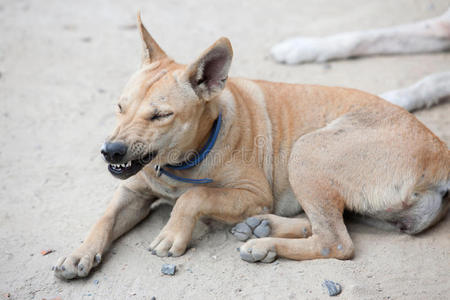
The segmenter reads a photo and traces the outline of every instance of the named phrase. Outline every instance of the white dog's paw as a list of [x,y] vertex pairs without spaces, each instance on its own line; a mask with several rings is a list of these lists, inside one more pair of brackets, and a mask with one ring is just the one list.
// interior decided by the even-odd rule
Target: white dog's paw
[[308,38],[296,37],[298,38],[289,39],[277,44],[271,48],[271,53],[272,57],[278,62],[282,63],[291,64],[296,64],[308,62],[323,62],[328,60],[330,55],[326,47],[324,47],[324,43],[323,39],[319,38]]
[[57,261],[56,265],[51,268],[54,272],[55,276],[61,279],[71,279],[79,277],[86,277],[89,273],[93,267],[97,266],[101,261],[101,254],[99,253],[96,254],[84,253],[81,251],[77,251],[72,254],[66,257],[60,257]]
[[245,241],[252,237],[252,235],[258,238],[270,236],[271,228],[268,220],[262,219],[255,217],[250,217],[243,222],[238,224],[231,229],[231,233],[240,241]]
[[411,94],[409,94],[407,89],[402,89],[398,90],[395,90],[387,92],[384,93],[380,95],[380,97],[409,111],[418,108],[419,104],[418,106],[415,100],[416,96],[417,95]]
[[240,252],[240,258],[248,262],[257,262],[270,263],[274,261],[277,257],[277,253],[276,252],[275,247],[270,240],[272,238],[265,238],[261,239],[255,239],[247,241],[246,243],[239,248]]

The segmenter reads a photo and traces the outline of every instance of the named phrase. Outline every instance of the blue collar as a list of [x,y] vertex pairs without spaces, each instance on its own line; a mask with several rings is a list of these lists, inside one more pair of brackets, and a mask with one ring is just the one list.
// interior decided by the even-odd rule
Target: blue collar
[[[197,165],[205,159],[214,146],[220,131],[222,120],[222,116],[220,112],[218,117],[214,124],[211,134],[207,142],[201,150],[199,154],[194,157],[194,158],[176,165],[166,165],[163,167],[175,170],[183,170],[191,168]],[[167,171],[158,165],[156,165],[155,168],[158,177],[163,174],[175,180],[183,182],[200,184],[205,183],[209,183],[213,181],[213,180],[209,178],[197,179],[193,179],[181,177],[175,175]]]

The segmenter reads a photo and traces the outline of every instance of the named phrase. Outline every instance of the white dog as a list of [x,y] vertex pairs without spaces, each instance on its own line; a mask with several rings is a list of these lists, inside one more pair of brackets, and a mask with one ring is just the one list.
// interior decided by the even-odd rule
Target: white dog
[[[309,62],[323,62],[331,60],[373,55],[394,54],[404,54],[438,52],[450,50],[450,8],[442,16],[418,22],[393,27],[363,31],[348,32],[325,37],[314,38],[298,37],[284,41],[274,46],[271,51],[273,58],[280,63],[295,64]],[[427,76],[412,86],[402,89],[387,92],[379,95],[387,100],[410,111],[423,107],[427,107],[450,95],[450,71]]]

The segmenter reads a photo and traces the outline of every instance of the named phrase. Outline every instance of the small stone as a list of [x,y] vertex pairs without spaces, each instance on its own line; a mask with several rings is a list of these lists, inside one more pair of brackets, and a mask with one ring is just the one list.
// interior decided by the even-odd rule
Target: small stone
[[161,272],[166,275],[170,275],[173,276],[175,274],[176,270],[176,265],[172,264],[164,264],[161,269]]
[[52,249],[45,249],[47,250],[42,250],[41,253],[42,257],[43,256],[47,255],[54,252],[56,251]]
[[94,280],[93,283],[97,285],[99,284],[99,280]]
[[329,296],[336,296],[340,294],[342,290],[342,286],[338,283],[328,280],[325,280],[322,284],[322,286],[326,288],[328,292]]

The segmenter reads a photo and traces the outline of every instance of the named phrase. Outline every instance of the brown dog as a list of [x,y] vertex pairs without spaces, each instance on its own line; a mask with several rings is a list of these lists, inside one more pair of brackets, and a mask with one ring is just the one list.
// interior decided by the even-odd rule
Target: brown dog
[[[448,207],[450,180],[450,153],[446,145],[408,112],[377,97],[357,90],[321,86],[284,84],[227,77],[232,58],[232,48],[227,38],[220,38],[193,63],[187,66],[178,64],[169,58],[151,37],[138,18],[140,30],[144,44],[142,67],[131,77],[120,99],[117,113],[119,124],[102,149],[111,174],[123,180],[105,214],[95,225],[81,246],[70,255],[59,259],[54,269],[56,276],[67,279],[86,276],[101,260],[102,255],[110,244],[148,215],[152,203],[159,199],[172,200],[174,207],[169,221],[150,246],[154,254],[161,256],[180,256],[186,251],[195,223],[203,215],[231,224],[248,219],[234,228],[233,233],[242,241],[253,235],[264,238],[250,240],[240,247],[241,259],[252,262],[272,262],[277,256],[299,260],[322,258],[348,259],[352,257],[355,248],[343,222],[343,213],[346,209],[396,225],[404,232],[414,234],[426,229],[444,216]],[[299,213],[303,208],[308,218],[286,218]]]

